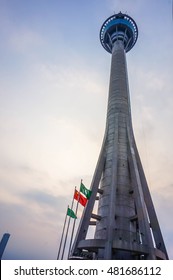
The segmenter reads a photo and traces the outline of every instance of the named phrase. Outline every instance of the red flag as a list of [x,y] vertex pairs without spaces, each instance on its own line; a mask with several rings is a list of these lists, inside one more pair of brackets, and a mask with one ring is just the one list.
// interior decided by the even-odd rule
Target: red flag
[[85,206],[87,202],[87,198],[86,198],[82,195],[76,190],[75,189],[74,195],[74,199],[78,201],[79,201],[80,204],[85,207]]

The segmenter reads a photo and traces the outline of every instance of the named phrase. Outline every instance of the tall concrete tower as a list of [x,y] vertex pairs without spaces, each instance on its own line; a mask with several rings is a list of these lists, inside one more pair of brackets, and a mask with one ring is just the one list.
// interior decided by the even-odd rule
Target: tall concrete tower
[[[78,230],[73,245],[70,258],[89,258],[110,260],[113,259],[145,259],[149,260],[162,259],[168,259],[167,253],[147,183],[135,141],[132,124],[128,82],[126,60],[126,53],[132,49],[136,42],[138,37],[138,29],[134,20],[129,16],[120,12],[110,17],[103,23],[100,33],[100,41],[105,50],[111,53],[112,58],[111,67],[108,104],[105,134],[100,154],[91,185],[92,194],[84,210]],[[89,238],[87,234],[89,227],[95,227],[93,238]],[[96,203],[98,207],[97,213],[94,213]]]

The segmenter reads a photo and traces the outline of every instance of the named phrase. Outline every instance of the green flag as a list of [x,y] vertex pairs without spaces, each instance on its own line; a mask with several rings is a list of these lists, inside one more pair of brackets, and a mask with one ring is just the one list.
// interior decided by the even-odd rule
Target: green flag
[[68,208],[67,211],[67,215],[71,217],[72,218],[76,219],[77,217],[72,209]]
[[87,198],[88,200],[90,198],[92,191],[87,189],[81,181],[80,190],[80,192],[84,194]]

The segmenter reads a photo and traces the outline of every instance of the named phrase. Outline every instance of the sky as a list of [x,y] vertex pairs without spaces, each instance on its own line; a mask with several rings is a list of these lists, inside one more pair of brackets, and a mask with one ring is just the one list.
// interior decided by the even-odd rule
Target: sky
[[[104,50],[99,41],[99,32],[104,21],[113,14],[120,12],[126,13],[134,19],[138,26],[139,34],[137,43],[127,55],[128,73],[134,132],[137,144],[169,256],[173,260],[173,225],[172,221],[173,205],[173,150],[172,146],[173,132],[172,120],[173,116],[173,84],[172,80],[173,64],[173,25],[172,0],[90,0],[86,1],[80,0],[0,0],[0,35],[1,39],[0,50],[0,169],[0,238],[6,231],[11,235],[2,259],[13,260],[56,259],[67,206],[71,204],[74,187],[79,188],[80,180],[89,188],[98,158],[105,128],[110,69],[111,55]],[[79,213],[83,210],[81,205]]]

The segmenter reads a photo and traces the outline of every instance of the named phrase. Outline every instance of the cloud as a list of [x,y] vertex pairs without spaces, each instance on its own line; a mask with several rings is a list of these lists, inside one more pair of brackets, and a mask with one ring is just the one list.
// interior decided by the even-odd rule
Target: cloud
[[123,13],[131,14],[138,11],[142,9],[143,3],[142,1],[134,0],[129,1],[125,0],[115,0],[117,1],[111,0],[107,0],[106,2],[112,13],[113,15],[113,12],[118,13],[121,11]]
[[27,28],[20,28],[20,29],[12,31],[9,37],[9,46],[15,51],[23,53],[32,52],[33,49],[40,48],[43,44],[43,39],[40,34],[39,34],[32,30],[30,30]]
[[[40,204],[49,206],[50,207],[54,208],[57,203],[57,197],[54,196],[49,194],[50,193],[46,193],[42,191],[38,191],[38,189],[37,189],[33,191],[29,191],[29,190],[24,193],[21,193],[20,191],[20,196],[26,200],[32,202],[36,202]],[[63,198],[59,197],[58,196],[58,200],[60,200]]]
[[21,23],[18,22],[18,19],[15,18],[15,8],[13,11],[10,6],[3,4],[2,3],[0,14],[1,12],[1,17],[0,31],[2,35],[6,45],[6,49],[4,50],[5,52],[7,48],[11,51],[23,54],[29,55],[32,51],[37,49],[41,47],[44,43],[43,36],[38,32],[34,28],[31,23],[30,25],[24,21]]
[[[75,65],[71,65],[71,64],[64,66],[65,65],[51,64],[46,64],[38,65],[38,72],[40,68],[40,72],[45,82],[45,80],[54,87],[58,89],[62,89],[68,92],[69,99],[72,94],[75,98],[76,93],[79,97],[81,94],[84,99],[86,93],[93,96],[97,96],[103,92],[102,87],[103,89],[104,85],[100,79],[99,81],[99,76],[95,70],[89,69],[87,68],[89,67],[84,67],[83,63],[81,62],[80,57],[76,57],[75,60]],[[63,81],[67,81],[66,85]],[[60,92],[56,92],[60,94],[62,93]]]
[[[0,208],[1,216],[1,229],[0,234],[3,235],[2,229],[5,228],[11,235],[4,257],[6,259],[47,259],[56,258],[58,247],[58,243],[67,205],[71,201],[67,197],[55,196],[46,191],[35,189],[19,191],[16,195],[18,197],[18,201],[15,199],[8,201],[7,199],[1,200]],[[55,244],[57,244],[57,249],[55,245]]]
[[[53,244],[56,244],[57,240],[56,233],[58,228],[53,214],[46,209],[38,210],[34,207],[29,207],[29,200],[28,205],[22,206],[23,205],[3,204],[1,202],[1,210],[5,215],[5,220],[1,218],[3,228],[7,228],[8,232],[11,234],[10,239],[5,252],[4,258],[10,259],[12,254],[15,259],[45,259],[47,255],[55,255],[49,251],[49,246],[50,244],[50,250],[54,249],[51,251],[56,253],[56,248],[53,249]],[[50,241],[50,236],[53,238]],[[10,220],[10,223],[7,221]],[[44,246],[47,244],[48,246]]]

